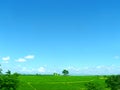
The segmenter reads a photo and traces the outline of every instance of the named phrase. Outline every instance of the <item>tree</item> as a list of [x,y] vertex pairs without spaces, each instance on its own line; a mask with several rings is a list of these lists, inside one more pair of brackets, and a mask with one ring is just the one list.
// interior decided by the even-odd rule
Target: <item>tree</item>
[[69,74],[69,71],[65,69],[61,72],[65,75],[65,76]]

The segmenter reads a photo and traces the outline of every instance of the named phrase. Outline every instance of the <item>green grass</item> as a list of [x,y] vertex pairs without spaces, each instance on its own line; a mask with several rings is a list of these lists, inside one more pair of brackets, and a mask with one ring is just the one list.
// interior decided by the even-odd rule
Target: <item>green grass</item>
[[[104,78],[103,77],[91,76],[20,76],[20,85],[18,89],[19,90],[86,90],[85,87],[85,85],[84,84],[88,82],[92,82],[94,81],[99,82],[102,84],[100,85],[105,85],[104,80]],[[107,90],[109,89],[104,89]]]

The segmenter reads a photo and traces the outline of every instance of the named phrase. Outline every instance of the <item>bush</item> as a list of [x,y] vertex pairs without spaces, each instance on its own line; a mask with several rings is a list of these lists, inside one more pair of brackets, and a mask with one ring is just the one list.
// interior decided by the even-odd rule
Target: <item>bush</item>
[[106,80],[105,79],[105,83],[106,83],[108,88],[111,88],[111,90],[120,90],[120,75],[111,75],[113,76],[108,76]]
[[16,90],[19,84],[19,79],[18,78],[19,74],[16,73],[12,74],[11,75],[11,71],[7,70],[9,71],[5,73],[7,74],[1,74],[0,77],[0,90]]
[[103,85],[101,85],[97,82],[89,82],[85,84],[86,89],[89,90],[103,90],[105,89],[101,86]]

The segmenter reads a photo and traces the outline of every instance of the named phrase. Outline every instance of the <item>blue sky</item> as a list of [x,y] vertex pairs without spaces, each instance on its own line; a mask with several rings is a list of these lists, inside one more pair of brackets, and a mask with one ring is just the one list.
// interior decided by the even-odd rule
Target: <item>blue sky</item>
[[42,73],[42,74],[55,72],[60,73],[64,69],[68,69],[70,72],[70,74],[115,74],[120,73],[120,24],[119,26],[120,20],[120,14],[119,9],[120,11],[119,1],[113,0],[28,0],[1,0],[0,3],[0,60],[2,67],[5,71],[9,68],[12,72],[27,73]]

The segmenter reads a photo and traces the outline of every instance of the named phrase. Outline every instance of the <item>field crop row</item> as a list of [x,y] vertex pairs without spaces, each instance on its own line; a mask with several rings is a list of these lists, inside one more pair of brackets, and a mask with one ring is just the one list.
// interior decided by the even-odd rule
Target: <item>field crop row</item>
[[100,82],[103,86],[104,84],[104,77],[100,76],[102,77],[98,76],[100,77],[96,76],[20,76],[20,85],[18,90],[85,90],[85,85],[83,85],[87,82],[91,82],[93,81]]

